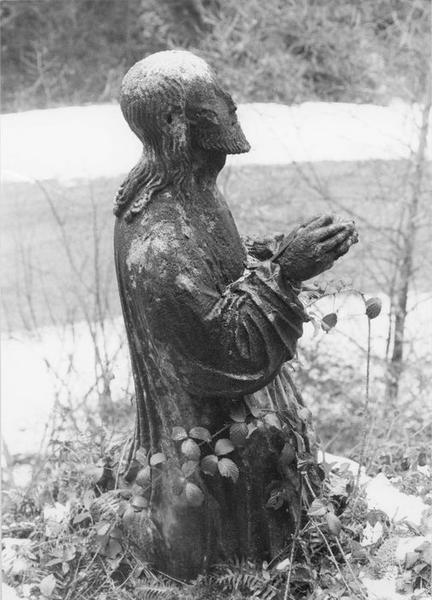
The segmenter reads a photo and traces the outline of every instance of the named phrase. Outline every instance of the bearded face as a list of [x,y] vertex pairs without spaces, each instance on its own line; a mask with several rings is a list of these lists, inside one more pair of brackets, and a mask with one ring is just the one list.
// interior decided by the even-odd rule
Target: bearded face
[[227,154],[235,154],[249,152],[250,146],[238,121],[236,113],[236,106],[230,95],[223,90],[214,82],[206,82],[196,81],[188,91],[186,102],[186,116],[190,129],[190,139],[192,146],[211,151],[217,151]]

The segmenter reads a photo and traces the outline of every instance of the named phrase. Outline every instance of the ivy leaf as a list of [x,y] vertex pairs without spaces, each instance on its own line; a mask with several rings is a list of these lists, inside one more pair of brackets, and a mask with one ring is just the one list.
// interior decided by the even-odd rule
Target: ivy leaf
[[254,397],[254,395],[250,395],[245,397],[245,401],[253,417],[258,418],[262,416],[264,412],[259,403]]
[[206,442],[210,443],[212,438],[210,433],[207,428],[201,427],[195,427],[190,430],[189,435],[192,439],[193,438]]
[[131,527],[134,525],[136,517],[136,512],[132,506],[128,506],[122,516],[122,522],[125,527]]
[[233,405],[230,411],[229,415],[232,420],[238,423],[242,423],[245,422],[246,418],[246,410],[244,404],[240,401]]
[[117,539],[113,538],[111,538],[108,543],[108,544],[105,549],[105,555],[109,558],[113,559],[119,554],[122,552],[122,547],[120,543]]
[[166,460],[165,454],[161,452],[160,452],[153,454],[150,459],[150,465],[152,466],[156,466],[165,462]]
[[86,490],[83,495],[83,502],[84,508],[88,511],[90,508],[95,498],[95,494],[93,490]]
[[280,430],[282,429],[281,423],[278,417],[277,416],[274,412],[268,412],[263,418],[264,422],[270,427],[274,427]]
[[307,512],[307,514],[311,517],[321,517],[327,514],[328,510],[327,506],[319,499],[314,499],[309,508]]
[[405,568],[407,569],[411,569],[416,564],[420,557],[419,553],[415,552],[407,552],[405,558]]
[[247,424],[248,430],[248,434],[247,436],[248,438],[258,429],[255,423],[251,422]]
[[230,426],[229,434],[230,438],[235,447],[240,447],[245,444],[248,434],[248,426],[243,422],[237,422]]
[[186,430],[182,427],[174,426],[176,427],[173,427],[171,435],[171,439],[175,441],[181,441],[187,438],[188,436]]
[[187,481],[185,488],[185,495],[189,505],[196,507],[200,506],[204,500],[204,495],[200,488],[195,484]]
[[190,477],[195,471],[198,465],[198,462],[194,460],[189,460],[184,463],[181,468],[183,473],[185,477]]
[[365,310],[367,316],[370,320],[374,319],[380,314],[382,306],[382,301],[377,297],[372,297],[365,302],[366,310],[366,312]]
[[200,466],[203,473],[212,476],[216,473],[217,469],[218,462],[218,458],[214,455],[209,455],[204,457],[201,461]]
[[79,524],[88,519],[91,519],[91,514],[88,510],[84,510],[74,517],[72,522],[73,522],[74,526],[76,524]]
[[51,574],[43,578],[39,584],[39,589],[43,596],[48,598],[52,596],[53,593],[56,586],[56,581],[55,576]]
[[280,464],[282,468],[286,468],[290,466],[294,462],[296,458],[296,453],[294,447],[290,443],[286,443],[283,448],[280,454],[279,459]]
[[132,498],[131,502],[131,506],[133,507],[135,511],[141,511],[148,506],[148,502],[147,499],[142,496],[138,495],[137,495]]
[[140,447],[135,454],[135,458],[141,465],[146,466],[148,465],[148,459],[146,450],[142,447]]
[[190,460],[198,461],[200,459],[201,451],[197,443],[189,438],[182,442],[181,449],[182,453]]
[[322,318],[321,322],[321,326],[323,330],[327,333],[336,326],[337,322],[337,314],[333,312],[326,315]]
[[119,527],[115,527],[111,530],[110,535],[111,538],[120,540],[123,538],[123,534],[120,528]]
[[111,523],[107,521],[101,521],[95,525],[95,529],[98,536],[103,536],[107,535],[111,527]]
[[174,494],[178,496],[179,495],[183,492],[185,486],[186,480],[184,476],[174,475],[172,482],[172,489]]
[[329,511],[326,515],[326,520],[329,531],[332,534],[336,537],[338,537],[341,531],[342,527],[341,523],[338,517],[334,514],[330,512]]
[[275,569],[280,572],[284,572],[289,570],[290,566],[291,563],[290,558],[286,558],[284,559],[276,565]]
[[146,466],[141,469],[140,470],[137,474],[135,481],[136,484],[142,487],[143,487],[147,486],[150,482],[151,478],[151,470],[150,466]]
[[217,467],[220,473],[223,477],[227,477],[231,479],[235,483],[237,482],[239,475],[239,470],[236,464],[230,459],[226,458],[223,458],[219,460]]
[[218,456],[222,456],[227,454],[231,452],[235,449],[234,446],[230,440],[226,438],[222,438],[217,441],[215,445],[215,454]]

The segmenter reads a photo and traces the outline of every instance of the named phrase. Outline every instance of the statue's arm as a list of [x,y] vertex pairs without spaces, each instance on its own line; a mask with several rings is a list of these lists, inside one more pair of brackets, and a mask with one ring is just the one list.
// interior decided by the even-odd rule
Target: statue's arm
[[198,262],[197,255],[179,255],[178,251],[169,258],[165,257],[154,262],[158,267],[148,284],[153,287],[151,310],[154,330],[158,332],[177,362],[176,372],[181,374],[183,386],[191,393],[207,397],[216,396],[235,397],[253,392],[265,386],[277,373],[283,362],[293,357],[298,339],[302,333],[302,324],[308,319],[294,289],[282,278],[280,266],[269,261],[260,263],[253,268],[247,268],[239,279],[220,290],[206,261]]

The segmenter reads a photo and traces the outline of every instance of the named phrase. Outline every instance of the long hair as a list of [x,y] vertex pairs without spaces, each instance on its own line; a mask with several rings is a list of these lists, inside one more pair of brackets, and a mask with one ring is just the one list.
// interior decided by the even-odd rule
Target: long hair
[[182,185],[190,169],[188,124],[185,115],[185,93],[181,82],[171,77],[155,76],[153,73],[146,77],[141,70],[131,75],[122,88],[121,105],[123,114],[130,127],[143,143],[143,153],[139,161],[130,172],[119,188],[114,204],[114,214],[118,217],[123,216],[128,221],[141,212],[159,192],[172,185],[178,187]]

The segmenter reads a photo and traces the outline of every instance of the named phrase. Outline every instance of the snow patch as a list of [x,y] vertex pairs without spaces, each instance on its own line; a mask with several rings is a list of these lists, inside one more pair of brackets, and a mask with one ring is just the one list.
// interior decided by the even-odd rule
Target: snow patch
[[[238,117],[252,148],[249,153],[227,157],[230,166],[259,165],[280,165],[299,162],[320,161],[358,161],[379,159],[390,160],[409,158],[412,151],[416,147],[422,107],[395,102],[389,106],[361,105],[342,103],[311,102],[293,106],[270,103],[255,103],[239,105]],[[96,105],[80,107],[70,107],[30,111],[3,115],[1,144],[2,162],[2,180],[6,182],[56,179],[63,182],[104,177],[116,177],[126,174],[138,160],[142,149],[140,143],[130,131],[118,105]],[[432,144],[429,142],[429,158],[432,158]]]
[[163,76],[179,77],[179,74],[183,80],[191,80],[199,78],[204,79],[212,79],[212,74],[210,68],[204,60],[189,52],[178,50],[176,51],[163,51],[155,53],[138,62],[131,70],[141,71],[141,69],[145,68],[145,74],[159,73]]

